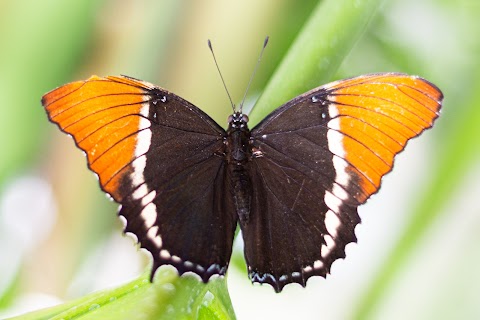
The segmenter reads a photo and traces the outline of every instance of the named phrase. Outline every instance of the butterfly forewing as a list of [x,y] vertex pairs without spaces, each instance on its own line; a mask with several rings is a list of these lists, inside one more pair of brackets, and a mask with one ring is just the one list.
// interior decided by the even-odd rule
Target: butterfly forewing
[[327,275],[334,260],[344,257],[346,244],[356,241],[354,228],[360,221],[356,208],[379,189],[382,176],[392,169],[394,156],[404,148],[407,140],[418,135],[424,130],[431,127],[438,114],[443,96],[438,88],[423,79],[399,74],[373,74],[335,82],[308,92],[288,102],[268,116],[251,131],[255,158],[249,165],[253,187],[252,220],[241,225],[245,243],[245,254],[252,281],[270,284],[279,292],[286,283],[295,282],[305,285],[307,279],[313,275]]
[[119,214],[126,218],[126,231],[135,234],[142,246],[152,253],[154,264],[153,273],[161,264],[172,264],[182,273],[192,271],[200,275],[205,282],[212,274],[224,274],[229,261],[236,222],[231,207],[231,198],[224,185],[225,164],[221,156],[223,152],[225,131],[199,109],[177,96],[149,83],[125,77],[112,77],[102,78],[94,76],[88,80],[65,85],[45,95],[42,100],[51,121],[57,124],[63,131],[72,135],[76,143],[87,155],[89,167],[98,175],[102,189],[122,205]]

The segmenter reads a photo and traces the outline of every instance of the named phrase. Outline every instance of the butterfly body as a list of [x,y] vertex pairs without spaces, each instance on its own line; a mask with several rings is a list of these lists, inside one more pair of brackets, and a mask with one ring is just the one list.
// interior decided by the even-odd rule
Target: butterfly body
[[170,92],[147,82],[127,77],[92,77],[87,80],[70,83],[46,94],[42,101],[50,120],[73,137],[78,147],[86,153],[89,168],[98,175],[101,188],[122,206],[118,214],[126,219],[125,231],[134,234],[143,248],[153,255],[152,277],[157,268],[166,264],[173,265],[179,273],[192,272],[199,275],[205,283],[214,275],[224,275],[228,267],[236,226],[240,224],[249,276],[253,282],[268,283],[279,293],[286,284],[294,282],[304,286],[311,276],[327,276],[333,262],[344,257],[346,244],[356,241],[355,227],[361,221],[356,208],[379,190],[382,177],[392,169],[395,155],[402,151],[409,140],[432,126],[440,111],[443,95],[437,87],[422,78],[395,73],[378,73],[337,81],[309,91],[291,100],[278,108],[249,131],[247,116],[236,110],[230,117],[227,131],[193,104]]
[[229,117],[228,122],[229,124],[226,132],[225,145],[225,158],[227,165],[229,178],[231,185],[231,193],[226,196],[232,196],[236,213],[241,222],[245,223],[248,221],[251,209],[252,191],[251,180],[246,167],[249,162],[253,160],[252,143],[250,132],[248,125],[248,117],[240,112],[237,112]]

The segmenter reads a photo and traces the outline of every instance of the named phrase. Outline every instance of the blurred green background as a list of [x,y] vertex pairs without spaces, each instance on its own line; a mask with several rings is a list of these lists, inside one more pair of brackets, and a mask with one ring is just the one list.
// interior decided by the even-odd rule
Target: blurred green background
[[[241,100],[265,36],[269,34],[270,40],[247,101],[252,105],[319,2],[284,0],[252,1],[165,1],[105,0],[63,1],[59,0],[27,1],[0,0],[0,318],[55,304],[128,281],[141,274],[149,260],[146,254],[139,253],[130,238],[121,236],[122,225],[115,216],[116,208],[100,191],[93,175],[87,169],[85,158],[72,141],[48,121],[39,99],[44,93],[67,82],[86,78],[92,75],[128,75],[158,84],[194,103],[223,125],[231,109],[205,41],[211,38],[222,72],[235,103]],[[398,156],[394,171],[384,179],[381,192],[359,209],[363,223],[356,229],[358,244],[347,245],[347,259],[335,262],[328,280],[317,277],[310,280],[306,289],[291,284],[279,295],[269,287],[251,286],[242,263],[241,243],[237,243],[228,278],[228,288],[238,319],[289,318],[360,319],[480,319],[480,207],[478,203],[480,169],[480,2],[472,0],[386,0],[374,2],[376,13],[366,28],[334,74],[322,75],[327,81],[372,72],[395,71],[421,75],[439,86],[445,94],[444,109],[434,128],[409,144],[405,152]],[[335,38],[320,31],[312,39],[334,44]],[[319,56],[318,65],[330,63]]]

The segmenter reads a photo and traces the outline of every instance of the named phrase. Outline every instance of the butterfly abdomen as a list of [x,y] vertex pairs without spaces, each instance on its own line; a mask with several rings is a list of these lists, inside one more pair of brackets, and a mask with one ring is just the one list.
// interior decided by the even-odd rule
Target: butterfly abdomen
[[246,223],[248,222],[251,209],[252,189],[251,182],[250,178],[243,165],[239,165],[231,164],[228,168],[231,179],[232,190],[233,194],[234,203],[237,215],[242,223]]

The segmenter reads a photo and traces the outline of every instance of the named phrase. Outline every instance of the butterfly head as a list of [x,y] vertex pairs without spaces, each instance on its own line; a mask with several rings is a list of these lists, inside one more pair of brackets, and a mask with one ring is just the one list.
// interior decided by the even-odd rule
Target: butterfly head
[[234,129],[244,129],[248,130],[247,124],[249,120],[247,115],[237,111],[228,117],[228,120],[229,128]]

